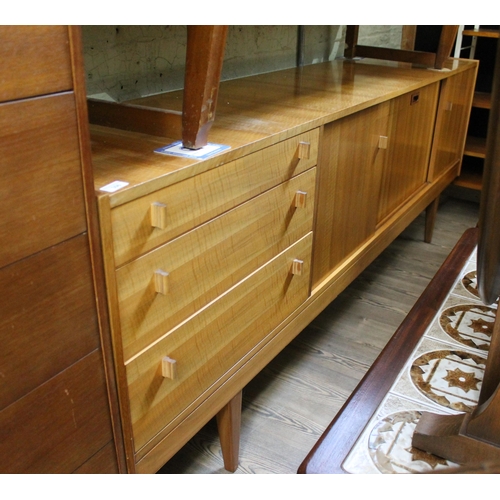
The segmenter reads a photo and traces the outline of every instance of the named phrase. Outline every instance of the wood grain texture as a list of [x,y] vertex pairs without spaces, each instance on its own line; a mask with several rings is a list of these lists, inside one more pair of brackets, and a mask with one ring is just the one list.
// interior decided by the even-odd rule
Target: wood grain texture
[[433,84],[416,91],[399,97],[391,101],[391,107],[388,131],[388,146],[386,159],[383,169],[378,204],[378,216],[377,223],[381,221],[408,199],[426,182],[433,135],[439,85]]
[[76,474],[115,474],[119,473],[118,464],[114,443],[113,441],[106,445],[77,469],[73,472]]
[[4,70],[0,87],[0,102],[20,99],[35,96],[69,90],[73,88],[72,81],[68,31],[67,26],[35,26],[3,25],[1,32],[0,57]]
[[[294,208],[294,198],[296,190],[305,189],[314,199],[315,181],[315,169],[310,170],[191,231],[117,270],[116,274],[120,315],[120,336],[126,361],[192,315],[312,230],[313,224],[313,203],[303,209]],[[159,293],[153,282],[160,272],[169,274],[165,278],[167,285],[165,294]]]
[[[425,220],[424,214],[418,217],[357,279],[243,389],[242,428],[238,474],[294,474],[317,440],[340,409],[403,320],[465,230],[476,225],[479,212],[478,204],[454,199],[443,196],[432,244],[422,242]],[[225,474],[215,421],[211,420],[158,472],[167,474]]]
[[[137,452],[154,437],[157,441],[160,431],[166,433],[181,413],[184,417],[207,396],[206,391],[215,389],[214,385],[221,385],[221,379],[250,357],[253,350],[270,332],[305,300],[309,293],[309,277],[312,234],[310,233],[295,244],[184,323],[126,364],[131,410],[131,418],[134,430],[134,442]],[[164,379],[161,373],[161,360],[166,355],[176,360],[178,377],[174,380]],[[291,276],[291,266],[294,258],[304,259],[304,273],[300,276]]]
[[[120,266],[134,258],[234,207],[243,202],[316,165],[318,146],[318,130],[313,130],[282,143],[263,150],[202,174],[115,208],[111,211],[116,266]],[[155,203],[166,204],[166,214],[165,229],[152,227],[150,220],[151,205]],[[299,160],[297,154],[300,142],[306,141],[311,144],[311,158]]]
[[208,144],[208,133],[214,123],[218,98],[220,77],[222,70],[228,26],[206,25],[188,25],[187,30],[186,65],[183,91],[184,95],[182,115],[182,142],[184,147],[192,149],[198,149]]
[[[0,104],[0,212],[9,215],[0,219],[0,238],[3,243],[0,248],[0,267],[6,265],[85,231],[87,227],[82,184],[77,124],[75,114],[75,102],[72,92],[59,95]],[[43,186],[44,197],[38,194]]]
[[71,473],[108,443],[112,437],[106,389],[101,356],[98,350],[87,356],[0,412],[0,426],[1,432],[0,451],[7,459],[2,461],[0,468],[1,473]]
[[[169,144],[152,137],[146,137],[139,134],[100,127],[92,127],[94,162],[97,188],[118,179],[131,183],[128,187],[113,194],[112,207],[184,179],[195,173],[200,173],[306,131],[442,79],[476,65],[476,61],[447,61],[447,71],[431,71],[423,69],[400,67],[395,63],[364,60],[355,62],[335,61],[221,82],[216,120],[211,130],[211,142],[230,145],[230,149],[203,162],[184,158],[166,157],[153,153],[154,149]],[[131,101],[136,104],[180,111],[182,107],[182,90]]]
[[[436,119],[436,127],[430,162],[428,181],[432,181],[437,176],[455,164],[460,164],[465,144],[465,136],[471,109],[471,95],[470,90],[474,85],[476,73],[476,69],[472,69],[451,77],[441,83],[440,97],[438,111]],[[457,141],[457,137],[463,137],[464,140]]]
[[0,409],[6,407],[94,350],[99,346],[99,333],[87,237],[83,235],[36,254],[0,270],[0,342],[2,346],[0,353],[0,371],[2,375],[0,390]]
[[386,151],[379,148],[379,137],[386,134],[390,109],[388,102],[342,119],[324,127],[318,173],[318,189],[315,227],[319,229],[315,232],[313,278],[313,288],[376,230],[377,211],[382,171],[385,161]]

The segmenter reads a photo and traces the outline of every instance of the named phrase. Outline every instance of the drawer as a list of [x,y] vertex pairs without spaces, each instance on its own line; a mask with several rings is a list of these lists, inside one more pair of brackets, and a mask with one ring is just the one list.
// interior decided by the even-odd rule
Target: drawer
[[3,68],[0,89],[0,102],[18,99],[73,89],[68,33],[68,28],[64,26],[23,26],[15,25],[11,26],[3,25],[0,31],[0,60]]
[[[203,400],[205,392],[223,382],[222,378],[230,372],[239,367],[255,353],[260,343],[270,338],[278,325],[307,299],[309,292],[310,261],[312,232],[303,238],[221,297],[145,351],[130,361],[126,366],[134,441],[136,452],[185,410],[193,408]],[[176,373],[173,379],[162,376],[162,360],[166,357],[175,360]],[[291,274],[295,258],[304,262],[301,275]]]
[[111,212],[112,229],[114,245],[115,265],[119,266],[240,204],[317,164],[319,131],[315,129],[216,168],[115,208]]
[[0,212],[3,216],[0,220],[0,267],[20,259],[85,231],[86,221],[80,163],[79,146],[74,96],[71,92],[59,95],[26,100],[13,103],[0,104]]
[[179,237],[122,267],[116,272],[121,329],[121,339],[124,351],[124,360],[128,359],[186,319],[249,274],[312,230],[316,168],[313,168],[191,231]]
[[102,356],[100,351],[96,350],[0,412],[0,428],[2,432],[0,442],[0,453],[5,459],[0,462],[0,474],[70,474],[94,455],[113,439]]
[[100,343],[89,249],[86,235],[82,235],[38,253],[30,257],[0,269],[0,356],[0,371],[2,375],[0,387],[0,409],[6,407],[78,360],[99,347]]

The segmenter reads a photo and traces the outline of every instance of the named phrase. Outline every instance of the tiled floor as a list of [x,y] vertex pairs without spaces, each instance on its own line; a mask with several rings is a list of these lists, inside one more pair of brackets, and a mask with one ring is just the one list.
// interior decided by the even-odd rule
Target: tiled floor
[[447,300],[424,335],[390,390],[344,462],[343,467],[347,472],[355,474],[381,474],[423,472],[458,466],[441,458],[421,451],[411,446],[412,435],[422,411],[446,414],[472,412],[477,403],[497,306],[486,306],[480,301],[476,286],[476,256],[475,251],[464,268]]

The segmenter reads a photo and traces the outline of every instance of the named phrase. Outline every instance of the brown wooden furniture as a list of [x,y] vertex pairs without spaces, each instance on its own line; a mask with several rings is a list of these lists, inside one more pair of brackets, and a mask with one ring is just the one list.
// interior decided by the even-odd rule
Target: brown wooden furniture
[[446,299],[456,280],[477,244],[478,238],[478,228],[466,231],[384,349],[300,466],[298,472],[305,474],[345,474],[343,463],[368,423],[375,413],[425,332]]
[[[153,151],[175,139],[96,125],[91,125],[92,151],[99,208],[109,308],[129,472],[155,472],[209,420],[217,414],[226,467],[233,471],[237,464],[240,393],[243,387],[369,264],[457,176],[477,65],[469,61],[449,61],[445,73],[366,60],[331,62],[224,82],[220,84],[217,118],[210,131],[211,142],[229,145],[231,149],[203,160],[161,155]],[[182,111],[183,92],[178,91],[123,103],[143,109]],[[117,180],[127,185],[111,194],[102,189]]]
[[89,162],[88,124],[85,109],[84,75],[79,30],[62,26],[3,26],[0,32],[0,58],[5,69],[0,88],[0,273],[0,451],[2,455],[1,473],[116,473],[123,464],[119,419],[116,405],[110,408],[110,401],[116,400],[112,363],[109,357],[109,337],[100,336],[107,328],[103,289],[92,174]]
[[[477,63],[468,61],[446,61],[448,71],[438,72],[373,61],[337,61],[224,82],[220,85],[216,119],[210,130],[210,140],[231,148],[204,160],[161,155],[153,150],[179,139],[181,116],[185,114],[184,91],[148,97],[120,105],[119,117],[137,117],[134,130],[96,124],[88,128],[79,31],[70,27],[17,28],[11,41],[3,30],[3,49],[11,44],[29,54],[8,61],[39,77],[2,88],[4,127],[2,161],[8,162],[6,185],[19,195],[3,197],[1,235],[13,244],[3,246],[0,282],[17,296],[2,306],[2,336],[15,350],[5,357],[5,371],[17,380],[9,384],[0,418],[9,436],[1,445],[14,471],[100,471],[155,472],[212,417],[217,416],[226,468],[236,469],[242,388],[370,263],[458,174]],[[90,160],[93,164],[100,237],[96,234],[90,179]],[[60,338],[50,343],[46,329],[55,325],[58,312],[63,316]],[[24,336],[11,336],[18,317],[33,322],[20,328]],[[37,446],[18,447],[23,437],[35,434]],[[35,176],[54,164],[66,174]],[[47,363],[31,361],[40,351],[45,353]],[[23,291],[33,283],[40,283],[31,296]],[[28,386],[26,373],[35,373],[44,367]],[[46,296],[52,278],[56,295]],[[116,181],[121,182],[119,190],[105,190]],[[35,165],[24,177],[24,165]],[[101,116],[112,112],[101,107]]]
[[[347,48],[344,55],[349,58],[360,57],[364,57],[417,64],[438,69],[442,69],[446,61],[450,56],[457,34],[459,25],[444,25],[442,29],[438,45],[435,52],[428,52],[403,49],[396,49],[381,47],[375,47],[358,44],[359,25],[348,25],[346,31],[346,42]],[[403,39],[403,46],[408,42]]]

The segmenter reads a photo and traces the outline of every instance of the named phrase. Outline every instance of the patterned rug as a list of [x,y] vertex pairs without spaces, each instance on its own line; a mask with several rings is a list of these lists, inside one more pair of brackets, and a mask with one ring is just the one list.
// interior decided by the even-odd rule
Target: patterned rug
[[487,307],[479,299],[476,280],[476,252],[474,252],[460,274],[450,294],[410,357],[376,412],[342,464],[345,471],[354,474],[383,474],[428,472],[458,465],[412,447],[411,443],[414,430],[422,411],[446,414],[472,412],[477,404],[498,303]]

